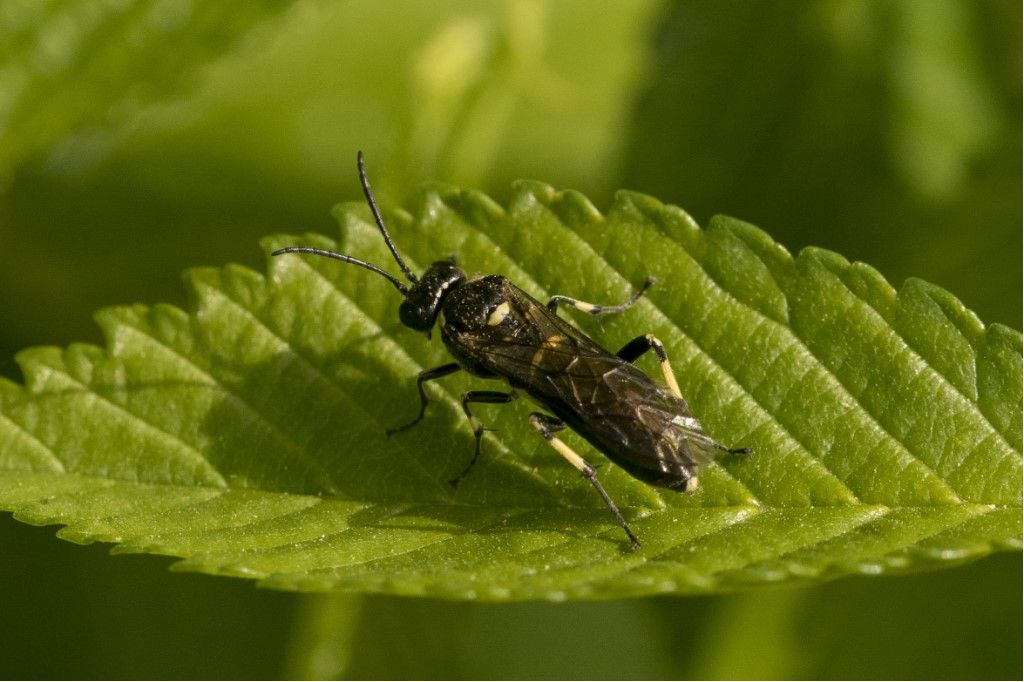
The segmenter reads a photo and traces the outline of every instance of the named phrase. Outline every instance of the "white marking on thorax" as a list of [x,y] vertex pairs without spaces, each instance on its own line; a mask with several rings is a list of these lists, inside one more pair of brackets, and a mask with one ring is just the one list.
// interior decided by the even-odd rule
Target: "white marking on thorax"
[[504,301],[494,308],[488,317],[486,323],[489,326],[496,326],[501,324],[510,313],[510,307],[508,301]]

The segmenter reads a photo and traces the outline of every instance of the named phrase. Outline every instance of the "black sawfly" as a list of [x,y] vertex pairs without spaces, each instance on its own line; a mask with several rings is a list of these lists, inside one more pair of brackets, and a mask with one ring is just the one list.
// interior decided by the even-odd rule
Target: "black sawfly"
[[[545,306],[499,274],[470,277],[452,259],[433,262],[419,278],[404,263],[383,221],[366,174],[361,151],[356,162],[364,195],[380,232],[409,285],[375,265],[354,257],[314,247],[294,246],[276,250],[272,254],[306,253],[332,258],[370,270],[387,279],[405,297],[399,307],[400,322],[415,330],[429,333],[438,324],[443,342],[455,361],[418,373],[417,386],[420,402],[419,413],[411,422],[387,432],[398,433],[422,421],[428,401],[423,384],[462,370],[479,377],[505,380],[512,391],[471,390],[461,396],[462,407],[473,429],[477,445],[468,466],[450,482],[454,487],[470,470],[480,454],[484,426],[471,411],[470,405],[510,403],[521,390],[549,413],[531,412],[528,423],[562,456],[590,481],[630,540],[630,549],[639,549],[639,541],[596,476],[595,469],[555,434],[568,426],[632,476],[649,484],[689,494],[697,488],[697,468],[712,461],[717,453],[748,454],[749,448],[729,449],[707,435],[682,396],[663,345],[651,334],[637,336],[614,355],[557,314],[558,305],[567,305],[595,316],[624,312],[634,304],[654,281],[651,277],[624,303],[605,307],[556,294]],[[663,389],[631,363],[651,349],[657,354],[666,385]]]

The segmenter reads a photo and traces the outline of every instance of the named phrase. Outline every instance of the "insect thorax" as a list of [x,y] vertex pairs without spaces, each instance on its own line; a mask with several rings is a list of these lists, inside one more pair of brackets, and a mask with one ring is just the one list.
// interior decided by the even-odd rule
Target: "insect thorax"
[[494,377],[496,372],[485,364],[479,350],[491,341],[499,340],[510,332],[502,324],[511,321],[513,301],[508,299],[510,285],[507,279],[499,275],[490,275],[464,282],[450,292],[443,302],[439,323],[443,341],[451,354],[462,367],[471,373],[480,376]]

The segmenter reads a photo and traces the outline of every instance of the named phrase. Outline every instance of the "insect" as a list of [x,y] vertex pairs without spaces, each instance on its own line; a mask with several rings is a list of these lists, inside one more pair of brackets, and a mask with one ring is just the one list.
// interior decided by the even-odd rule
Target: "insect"
[[[462,394],[461,405],[475,435],[475,450],[467,467],[450,482],[455,487],[479,459],[485,427],[473,413],[471,405],[510,403],[521,390],[546,411],[530,413],[528,424],[591,483],[629,539],[632,551],[641,547],[637,537],[599,481],[594,468],[555,434],[569,426],[633,477],[650,484],[690,494],[698,485],[697,468],[712,461],[717,453],[748,454],[749,448],[729,449],[706,434],[682,396],[662,343],[652,335],[640,335],[612,354],[557,314],[558,305],[570,306],[594,316],[621,313],[633,306],[654,281],[651,277],[624,303],[604,307],[557,294],[545,306],[499,274],[470,277],[452,259],[433,262],[419,278],[404,263],[383,221],[366,174],[363,156],[359,151],[356,164],[363,192],[380,232],[409,285],[374,264],[354,257],[314,247],[294,246],[275,250],[272,255],[306,253],[335,259],[370,270],[387,279],[405,297],[399,307],[399,320],[410,329],[429,333],[436,325],[454,361],[419,373],[416,383],[420,402],[418,415],[406,425],[387,430],[391,434],[403,431],[422,421],[429,401],[423,385],[462,370],[479,377],[505,380],[511,391],[475,390]],[[632,363],[649,350],[656,352],[667,388],[660,387]]]

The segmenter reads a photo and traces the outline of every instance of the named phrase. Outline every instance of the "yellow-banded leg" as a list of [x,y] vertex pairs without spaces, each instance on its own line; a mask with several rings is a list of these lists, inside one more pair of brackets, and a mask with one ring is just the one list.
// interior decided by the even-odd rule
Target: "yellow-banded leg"
[[682,399],[682,395],[668,359],[664,346],[657,338],[650,334],[637,337],[629,342],[618,351],[617,356],[628,362],[632,363],[646,352],[653,349],[658,357],[661,369],[668,389],[677,397]]
[[[679,386],[672,370],[663,344],[653,335],[647,334],[636,338],[629,342],[618,351],[617,356],[628,362],[632,363],[646,352],[653,349],[658,357],[660,366],[667,386],[671,393],[677,397],[683,399]],[[698,419],[688,414],[680,417],[685,420],[691,420],[690,427],[695,430],[693,437],[697,438],[717,449],[730,454],[750,454],[750,448],[738,448],[730,449],[705,435]],[[689,490],[696,486],[695,481],[693,485]]]
[[533,412],[530,416],[530,426],[539,432],[552,447],[590,481],[610,510],[618,524],[622,527],[630,541],[630,549],[636,551],[640,546],[639,541],[631,530],[617,507],[600,483],[596,477],[595,469],[571,448],[555,435],[556,432],[566,428],[566,424],[560,420],[541,413]]
[[645,292],[655,281],[653,277],[648,277],[637,291],[624,303],[610,306],[590,303],[578,300],[570,297],[559,295],[552,296],[546,307],[553,312],[557,312],[557,306],[560,304],[572,306],[581,311],[595,316],[609,314],[620,313],[630,308]]

